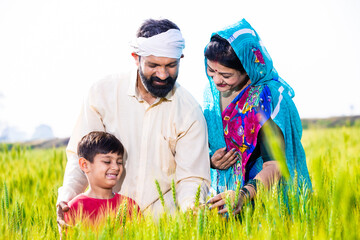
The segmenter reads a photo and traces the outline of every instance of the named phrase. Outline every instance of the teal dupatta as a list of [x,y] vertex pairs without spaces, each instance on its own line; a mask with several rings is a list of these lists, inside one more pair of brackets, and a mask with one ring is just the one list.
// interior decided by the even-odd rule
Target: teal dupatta
[[[257,33],[245,19],[220,31],[213,33],[212,36],[216,34],[225,39],[229,42],[243,65],[251,80],[250,87],[266,86],[270,90],[271,98],[271,117],[281,130],[284,136],[286,156],[286,163],[292,180],[297,173],[297,184],[301,187],[305,186],[310,190],[312,187],[307,167],[305,153],[301,143],[302,131],[301,121],[296,107],[292,99],[295,94],[292,88],[283,80],[279,76],[273,65],[272,59],[263,45]],[[224,129],[220,104],[220,94],[211,78],[208,75],[209,84],[204,93],[204,115],[207,121],[208,129],[210,156],[217,150],[226,146],[224,135]],[[227,190],[235,190],[237,179],[233,177],[235,166],[225,170],[211,169],[212,191],[218,193]],[[262,167],[262,160],[258,159],[254,167],[261,171]],[[208,66],[205,58],[205,68]],[[244,184],[244,175],[243,178],[242,184]]]

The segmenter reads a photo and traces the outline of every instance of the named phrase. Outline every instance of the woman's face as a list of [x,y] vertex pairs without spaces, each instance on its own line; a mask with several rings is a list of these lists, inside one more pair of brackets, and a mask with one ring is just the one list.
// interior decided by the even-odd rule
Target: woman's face
[[225,92],[231,90],[239,90],[246,84],[247,80],[247,73],[243,74],[239,71],[231,68],[226,67],[217,62],[213,61],[207,60],[207,73],[213,80],[215,84],[217,89],[221,92]]

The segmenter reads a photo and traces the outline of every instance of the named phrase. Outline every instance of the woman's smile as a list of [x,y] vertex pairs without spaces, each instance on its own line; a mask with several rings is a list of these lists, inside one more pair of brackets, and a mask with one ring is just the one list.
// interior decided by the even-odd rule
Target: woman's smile
[[227,84],[216,84],[216,86],[222,88],[227,86]]
[[239,71],[225,66],[219,63],[214,61],[208,60],[207,63],[207,73],[213,80],[217,88],[220,92],[225,92],[229,91],[240,90],[245,86],[248,81],[247,78],[247,74],[243,74]]

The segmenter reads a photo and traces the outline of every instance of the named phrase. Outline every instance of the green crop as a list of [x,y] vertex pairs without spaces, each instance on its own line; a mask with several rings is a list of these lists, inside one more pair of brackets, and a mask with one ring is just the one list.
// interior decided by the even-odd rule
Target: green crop
[[[314,190],[310,194],[289,185],[286,192],[282,184],[265,191],[260,185],[255,200],[244,205],[240,214],[236,216],[219,215],[216,209],[209,209],[197,200],[195,209],[184,212],[178,210],[173,214],[165,213],[155,220],[152,216],[135,214],[131,217],[127,216],[127,205],[123,204],[114,216],[109,216],[94,229],[90,229],[80,223],[67,229],[64,239],[222,239],[360,239],[360,127],[345,127],[332,129],[305,129],[302,140],[307,158],[308,167]],[[0,239],[59,239],[56,218],[55,206],[57,197],[57,189],[61,186],[66,163],[65,149],[32,150],[14,144],[10,149],[4,144],[0,149]],[[173,203],[178,206],[176,201],[175,182],[172,182]],[[233,200],[227,198],[227,206],[233,204]],[[286,166],[282,166],[284,173],[286,177]],[[161,193],[160,185],[154,182],[158,189]]]

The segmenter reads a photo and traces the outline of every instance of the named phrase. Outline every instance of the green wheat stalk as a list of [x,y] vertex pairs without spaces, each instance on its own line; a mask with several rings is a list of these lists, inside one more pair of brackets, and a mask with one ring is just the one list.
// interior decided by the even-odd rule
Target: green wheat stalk
[[202,209],[200,209],[198,213],[198,217],[197,226],[198,235],[200,238],[203,234],[204,230],[204,210]]
[[5,206],[5,202],[3,198],[1,198],[1,205],[2,213],[2,217],[5,218],[6,212]]
[[200,199],[201,185],[200,183],[197,189],[197,191],[195,197],[195,201],[194,205],[196,209],[197,208],[199,207]]
[[176,194],[175,182],[173,178],[172,180],[171,187],[173,200],[174,202],[175,208],[177,209]]
[[6,183],[4,181],[4,194],[5,208],[8,209],[9,209],[9,195]]
[[128,212],[127,207],[127,202],[126,200],[123,206],[122,219],[122,223],[124,229],[126,223],[127,217],[127,210]]
[[23,223],[22,213],[21,208],[17,201],[16,200],[15,207],[16,209],[17,223],[19,229],[22,225]]
[[248,203],[246,207],[245,205],[245,221],[246,235],[249,236],[250,234],[251,225],[250,222],[251,219],[250,214],[250,207]]
[[237,183],[236,189],[235,192],[235,198],[234,203],[235,207],[237,207],[239,200],[240,192],[241,182],[240,179]]
[[230,194],[226,194],[225,201],[225,202],[227,206],[228,212],[230,219],[234,218],[233,217],[233,203],[231,201]]
[[120,204],[120,205],[117,212],[115,220],[115,224],[119,224],[122,212],[123,204]]
[[161,190],[160,184],[159,184],[158,180],[155,180],[156,187],[159,195],[159,198],[164,209],[165,209],[165,203],[162,191]]

